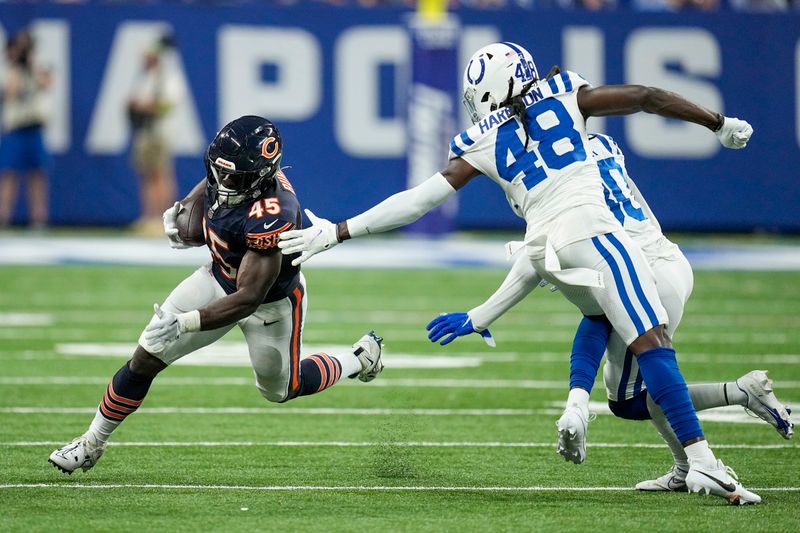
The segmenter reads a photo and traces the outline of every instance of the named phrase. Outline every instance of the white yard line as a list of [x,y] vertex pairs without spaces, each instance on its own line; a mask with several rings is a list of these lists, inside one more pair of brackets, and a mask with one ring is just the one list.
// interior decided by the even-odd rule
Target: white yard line
[[[201,348],[176,361],[175,365],[252,367],[248,348],[245,342],[237,341],[220,341]],[[468,356],[458,354],[448,355],[443,352],[427,354],[414,354],[398,352],[393,352],[384,356],[384,363],[391,368],[440,369],[479,367],[489,354]],[[130,343],[63,343],[56,345],[55,351],[65,355],[95,357],[119,356],[128,359],[134,348]],[[352,347],[348,345],[303,343],[303,352],[308,355],[321,352],[332,354],[352,352]],[[506,360],[508,352],[499,356]]]
[[[353,381],[343,381],[339,386],[350,386],[390,388],[394,387],[411,388],[502,388],[556,390],[567,389],[566,381],[551,380],[462,379],[388,378],[372,382],[368,385]],[[25,376],[23,377],[0,377],[0,385],[83,385],[108,384],[110,376]],[[191,386],[227,386],[231,385],[248,386],[254,386],[255,380],[251,377],[231,377],[209,378],[177,377],[164,376],[157,379],[155,383],[162,385]]]
[[[179,414],[198,415],[313,415],[394,416],[477,416],[482,417],[505,416],[530,417],[539,415],[552,416],[560,415],[563,411],[560,407],[548,408],[518,409],[512,408],[478,409],[463,408],[458,409],[410,408],[347,408],[237,407],[144,407],[138,411],[148,415]],[[712,409],[698,413],[698,417],[701,421],[731,424],[763,424],[762,420],[747,415],[741,408],[731,406],[726,408]],[[96,413],[96,407],[0,407],[0,414],[17,415],[44,414],[73,414],[87,415]],[[598,407],[592,410],[601,416],[613,416],[606,406],[597,402]]]
[[[399,378],[381,378],[366,385],[356,381],[344,381],[336,386],[348,386],[390,388],[441,388],[500,389],[568,390],[566,381],[554,380],[475,379]],[[110,376],[23,376],[19,377],[0,377],[0,386],[39,385],[58,385],[67,386],[90,385],[104,385],[109,382]],[[176,377],[164,376],[158,378],[154,383],[167,386],[254,386],[254,377],[222,377],[214,378]],[[775,381],[775,387],[781,389],[800,389],[800,381]],[[597,385],[603,385],[598,380]]]
[[[135,441],[121,442],[111,441],[108,446],[121,447],[370,447],[389,446],[393,447],[474,448],[552,448],[556,445],[552,442],[502,442],[416,441],[356,441],[352,442],[342,441],[280,441],[270,442],[248,441]],[[790,450],[799,448],[800,446],[785,444],[715,444],[714,449]],[[587,444],[589,448],[638,449],[663,449],[666,445],[655,443],[618,443],[592,442]],[[23,447],[62,446],[64,441],[27,441],[5,442],[0,441],[0,447]]]
[[[763,364],[800,365],[800,354],[796,353],[733,354],[729,353],[704,353],[680,351],[678,355],[680,364],[704,364],[708,363],[727,364]],[[546,351],[492,351],[458,351],[454,355],[460,358],[480,358],[481,364],[506,363],[567,363],[570,355],[566,350],[562,352]],[[0,359],[43,360],[62,360],[68,357],[86,357],[88,354],[80,354],[80,349],[66,348],[63,353],[50,350],[0,350]],[[124,352],[113,343],[85,345],[88,346],[98,346],[91,351],[102,352],[100,347],[110,345],[113,351],[100,354],[109,357],[129,357],[131,350],[129,343],[124,344]],[[234,348],[244,354],[245,344],[241,341],[241,347]],[[239,358],[243,366],[249,366],[249,361]],[[61,344],[56,347],[63,347],[72,346],[71,344]],[[419,353],[414,355],[427,358],[426,354]],[[74,355],[66,352],[75,351]],[[231,357],[229,353],[223,357]],[[231,341],[221,341],[226,344]],[[96,357],[101,355],[92,354]]]
[[[515,416],[554,415],[563,413],[561,409],[439,409],[413,408],[261,408],[239,407],[142,407],[137,413],[154,414],[221,414],[296,415],[300,414],[319,415],[361,415],[365,416],[384,415],[388,416],[401,415],[424,416]],[[0,414],[94,414],[97,407],[1,407]]]
[[[566,487],[546,486],[373,486],[359,485],[339,486],[309,485],[267,485],[263,486],[235,485],[166,484],[90,484],[66,482],[62,483],[38,483],[0,484],[0,489],[50,488],[87,489],[140,489],[242,491],[358,491],[385,492],[557,492],[561,491],[578,492],[611,492],[634,491],[634,487],[616,486]],[[800,491],[800,487],[753,487],[749,490],[760,492],[778,491],[782,492]]]
[[[476,267],[509,269],[503,240],[455,235],[444,238],[428,239],[406,236],[376,237],[366,240],[358,240],[315,257],[308,264],[309,270],[324,268],[409,268]],[[0,236],[0,248],[5,251],[0,257],[0,264],[18,265],[79,263],[145,265],[172,265],[195,266],[208,262],[208,250],[204,247],[178,251],[166,248],[163,238],[144,238],[125,235],[105,236],[75,235],[19,235]],[[767,264],[770,270],[800,271],[800,250],[791,244],[716,244],[708,242],[699,244],[683,243],[682,248],[695,270],[763,270]]]
[[[800,354],[795,353],[779,354],[719,354],[709,353],[679,352],[679,361],[682,365],[693,364],[709,364],[790,365],[800,365]],[[567,364],[569,360],[569,354],[565,352],[516,352],[510,351],[498,352],[493,350],[489,352],[457,352],[457,358],[479,358],[482,365],[495,364],[524,363],[560,363]],[[72,355],[62,354],[49,350],[0,350],[0,360],[35,360],[42,361],[63,360],[67,358],[82,358],[86,355]],[[249,366],[249,361],[241,363],[241,366]],[[30,384],[37,384],[35,376]],[[159,377],[160,382],[164,382],[165,377]],[[214,361],[218,364],[208,366],[220,366],[218,361]],[[119,357],[111,354],[107,357]],[[229,366],[240,366],[237,358],[237,365]],[[0,385],[4,379],[0,377]],[[420,357],[425,354],[415,354]],[[13,380],[18,378],[8,378]]]
[[[797,335],[783,332],[768,333],[760,330],[731,332],[719,331],[684,331],[678,334],[681,343],[724,345],[740,345],[746,343],[753,343],[769,345],[783,345],[797,343]],[[72,341],[89,340],[97,336],[97,328],[87,327],[62,326],[60,327],[11,329],[0,328],[0,339],[11,340],[63,340]],[[568,343],[574,339],[574,328],[552,329],[548,331],[526,331],[521,328],[513,331],[505,331],[501,334],[496,334],[499,340],[507,342]],[[420,328],[392,329],[381,328],[379,332],[384,338],[399,341],[427,341],[425,329]],[[129,345],[134,343],[140,328],[132,329],[113,328],[103,331],[103,339],[115,341],[128,341]]]
[[[117,309],[103,311],[68,309],[48,312],[16,311],[0,312],[0,327],[30,326],[49,326],[87,328],[81,324],[115,324],[119,325],[144,324],[150,317],[149,311],[141,309],[121,310]],[[423,308],[416,310],[377,310],[361,311],[325,309],[319,309],[315,307],[309,311],[306,321],[307,327],[314,328],[317,323],[321,326],[331,324],[377,324],[421,326],[428,314],[432,314],[430,308]],[[778,317],[753,314],[728,314],[694,313],[682,328],[713,327],[717,326],[757,328],[771,327],[778,328],[796,326],[800,326],[800,316],[783,315]],[[539,326],[576,328],[580,320],[581,316],[577,310],[554,310],[540,309],[535,321]],[[503,317],[496,327],[501,330],[507,327],[530,325],[534,319],[522,313],[513,313]]]
[[54,322],[53,316],[48,313],[18,312],[6,311],[8,312],[0,312],[0,327],[18,327],[27,326],[34,327],[51,326]]

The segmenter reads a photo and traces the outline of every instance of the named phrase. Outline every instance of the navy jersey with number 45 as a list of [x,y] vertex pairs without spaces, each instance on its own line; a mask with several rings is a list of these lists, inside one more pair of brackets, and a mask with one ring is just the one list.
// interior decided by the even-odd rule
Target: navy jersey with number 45
[[[277,247],[279,236],[283,231],[302,227],[302,218],[299,202],[289,181],[280,170],[271,186],[264,191],[260,197],[231,208],[219,207],[212,213],[208,212],[212,201],[208,188],[205,195],[204,231],[206,243],[212,254],[212,274],[228,295],[237,290],[237,274],[243,257],[248,250],[264,253],[280,253]],[[290,265],[297,254],[283,257],[280,273],[265,298],[265,303],[279,300],[287,296],[299,283],[299,267]]]

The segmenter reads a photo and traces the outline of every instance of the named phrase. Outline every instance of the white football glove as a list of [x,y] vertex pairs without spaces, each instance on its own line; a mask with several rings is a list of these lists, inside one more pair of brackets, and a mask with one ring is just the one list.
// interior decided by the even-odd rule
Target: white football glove
[[185,249],[190,247],[190,245],[186,244],[181,238],[176,224],[178,215],[185,207],[179,202],[175,202],[173,206],[167,209],[163,214],[163,221],[164,231],[169,240],[170,246],[174,249]]
[[331,248],[339,244],[336,225],[326,219],[317,217],[308,209],[304,211],[312,223],[310,227],[298,230],[285,231],[279,235],[281,240],[278,245],[284,255],[298,253],[302,254],[292,261],[292,265],[299,265],[318,253]]
[[715,133],[722,145],[727,148],[734,149],[740,149],[744,148],[752,135],[754,130],[748,122],[735,118],[725,116],[723,119],[722,127]]
[[188,313],[175,314],[169,311],[161,309],[158,304],[154,304],[154,312],[157,318],[151,321],[144,330],[144,337],[149,349],[155,353],[160,353],[170,344],[179,338],[181,334],[187,331],[196,331],[199,327],[199,314],[196,310]]

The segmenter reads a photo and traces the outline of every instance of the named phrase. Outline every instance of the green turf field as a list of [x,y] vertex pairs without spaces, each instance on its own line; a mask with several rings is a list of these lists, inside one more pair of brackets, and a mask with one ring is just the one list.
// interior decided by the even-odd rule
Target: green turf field
[[[0,268],[0,491],[0,531],[394,530],[534,530],[589,531],[651,530],[799,531],[800,523],[800,449],[760,421],[741,418],[741,410],[733,411],[731,422],[705,421],[704,428],[719,457],[735,468],[746,487],[759,488],[764,505],[732,509],[719,499],[683,494],[641,494],[629,489],[638,481],[662,474],[671,465],[668,452],[648,422],[627,422],[602,414],[590,425],[588,459],[582,466],[565,463],[555,452],[555,422],[566,394],[569,341],[580,316],[561,296],[541,289],[492,328],[499,347],[490,350],[476,335],[443,348],[428,343],[423,327],[437,312],[467,310],[487,296],[504,275],[502,271],[472,270],[391,271],[307,270],[310,303],[304,341],[315,344],[350,344],[371,327],[386,338],[387,369],[374,383],[345,382],[322,394],[281,405],[265,403],[251,382],[251,371],[244,366],[175,366],[158,377],[142,408],[121,426],[97,468],[67,477],[45,462],[50,451],[85,431],[108,380],[125,360],[121,355],[87,357],[79,352],[131,350],[152,309],[192,269],[58,266]],[[694,293],[675,343],[688,382],[731,380],[756,367],[770,370],[781,400],[800,405],[800,273],[698,273]],[[591,399],[602,403],[605,391],[598,385]],[[225,340],[241,341],[238,331]]]

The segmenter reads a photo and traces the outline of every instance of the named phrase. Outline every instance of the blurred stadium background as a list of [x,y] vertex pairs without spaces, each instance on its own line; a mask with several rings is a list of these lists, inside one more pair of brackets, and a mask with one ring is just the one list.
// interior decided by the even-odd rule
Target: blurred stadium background
[[[262,114],[279,123],[285,142],[284,160],[304,204],[335,220],[344,218],[407,186],[409,157],[426,177],[446,159],[446,149],[432,150],[467,124],[458,93],[464,62],[478,46],[504,39],[526,44],[543,72],[555,63],[580,73],[592,83],[647,83],[675,90],[706,106],[751,121],[757,134],[746,152],[726,151],[703,128],[644,115],[590,120],[589,127],[612,135],[626,151],[629,169],[652,204],[666,230],[800,232],[800,190],[795,169],[800,167],[800,73],[797,12],[758,14],[734,12],[726,5],[711,13],[695,9],[666,13],[639,12],[627,5],[595,11],[486,2],[466,3],[451,11],[451,24],[427,39],[412,39],[410,8],[392,5],[367,8],[351,2],[334,5],[317,2],[227,2],[104,2],[0,4],[0,38],[31,25],[38,40],[37,55],[53,71],[52,117],[47,127],[47,141],[53,153],[51,217],[52,226],[125,226],[138,218],[138,184],[129,162],[130,132],[125,106],[140,67],[142,53],[167,29],[173,33],[178,46],[170,61],[186,95],[170,117],[181,194],[203,176],[202,157],[206,144],[220,126],[242,114]],[[503,196],[488,180],[477,180],[459,195],[458,206],[451,206],[457,229],[520,229],[523,223],[510,212]],[[26,221],[25,207],[20,200],[16,223]],[[419,113],[408,113],[410,99],[417,99]],[[413,91],[411,81],[429,91]]]
[[[719,528],[718,508],[688,500],[664,523],[657,502],[608,491],[587,499],[594,515],[575,513],[572,524],[559,523],[561,501],[584,497],[559,486],[628,486],[668,465],[655,432],[643,425],[597,419],[595,463],[577,470],[558,463],[548,444],[563,391],[528,380],[566,380],[568,342],[578,315],[554,294],[523,305],[495,333],[504,348],[492,367],[491,354],[477,339],[459,341],[445,351],[429,346],[421,328],[436,312],[465,310],[479,303],[505,275],[504,241],[521,236],[524,224],[511,213],[501,192],[488,180],[474,180],[456,199],[400,235],[346,244],[307,263],[312,299],[307,341],[347,344],[366,327],[384,328],[390,348],[404,353],[371,395],[351,386],[303,403],[303,407],[388,409],[375,431],[362,430],[363,416],[343,411],[324,421],[317,412],[296,413],[294,420],[249,412],[250,427],[236,425],[236,441],[387,441],[370,459],[385,464],[366,473],[351,451],[339,470],[321,465],[341,460],[334,448],[267,449],[267,456],[303,463],[300,473],[286,465],[255,477],[265,454],[246,444],[223,462],[229,469],[206,469],[203,447],[158,448],[158,441],[224,441],[230,415],[221,411],[191,420],[143,411],[118,432],[123,446],[80,483],[137,484],[136,499],[160,516],[152,523],[127,507],[132,493],[121,486],[104,494],[85,492],[74,516],[54,511],[32,485],[63,482],[43,461],[53,445],[82,432],[103,386],[148,318],[150,307],[208,255],[204,248],[183,252],[169,249],[163,236],[143,237],[130,229],[140,215],[138,182],[130,163],[131,130],[125,108],[145,49],[167,32],[177,43],[168,61],[185,95],[169,117],[180,198],[203,176],[203,149],[220,126],[242,114],[261,114],[278,123],[285,141],[284,164],[304,206],[332,220],[347,218],[436,171],[445,161],[449,140],[468,124],[459,99],[464,61],[480,46],[503,39],[522,43],[532,52],[542,73],[555,63],[580,73],[593,84],[640,83],[669,88],[713,109],[748,120],[756,132],[746,151],[724,150],[705,129],[646,115],[590,120],[590,128],[611,134],[626,152],[627,166],[667,233],[683,247],[699,275],[685,322],[684,354],[688,380],[732,379],[756,365],[769,365],[788,400],[800,401],[800,293],[800,179],[800,14],[797,2],[786,0],[480,0],[425,4],[426,17],[409,1],[178,1],[0,2],[0,42],[25,26],[34,30],[38,62],[52,71],[51,114],[45,134],[51,153],[49,227],[30,231],[24,195],[18,199],[12,226],[0,230],[0,435],[6,450],[0,482],[17,489],[0,491],[6,530],[85,527],[78,515],[100,504],[123,511],[127,523],[181,529],[191,522],[170,522],[167,516],[203,519],[209,528],[265,526],[240,514],[237,498],[195,493],[167,498],[148,482],[218,485],[547,485],[553,493],[494,496],[389,495],[379,517],[362,515],[363,493],[282,495],[271,512],[275,526],[315,525],[324,515],[294,516],[279,504],[336,507],[331,529],[374,526],[395,529],[520,529],[535,514],[544,528],[683,527]],[[789,487],[785,494],[770,492],[772,511],[750,515],[773,530],[794,530],[798,521],[797,446],[785,446],[759,425],[728,426],[718,420],[709,425],[758,487]],[[151,406],[270,409],[253,393],[245,368],[172,368],[173,385],[156,386]],[[456,413],[394,424],[388,410],[398,407],[522,409],[482,425]],[[523,452],[452,446],[442,455],[412,445],[396,450],[392,441],[529,441]],[[631,445],[632,463],[621,467],[613,448]],[[156,441],[143,455],[124,441]],[[247,433],[267,416],[271,432]],[[229,379],[232,391],[216,385],[206,392],[211,379]],[[53,395],[72,412],[52,411]],[[114,520],[96,520],[96,528],[114,529]],[[497,385],[494,390],[474,385],[481,380]],[[97,270],[93,264],[129,265]],[[592,399],[604,401],[599,386]],[[0,60],[0,81],[8,66]]]

